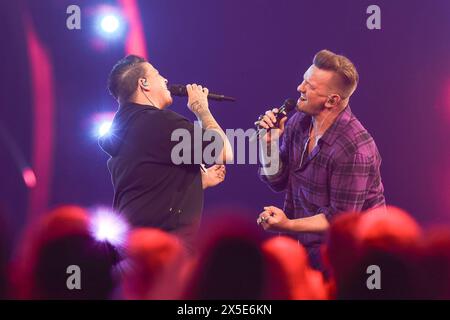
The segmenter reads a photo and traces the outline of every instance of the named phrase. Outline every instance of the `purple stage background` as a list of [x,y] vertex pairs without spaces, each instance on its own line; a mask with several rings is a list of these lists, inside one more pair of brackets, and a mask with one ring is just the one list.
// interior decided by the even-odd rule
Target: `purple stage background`
[[[351,101],[352,110],[374,137],[382,157],[382,174],[387,202],[407,210],[423,225],[450,224],[450,27],[450,0],[380,1],[349,0],[341,1],[279,1],[271,0],[169,1],[138,1],[146,38],[149,59],[171,83],[203,83],[214,91],[237,97],[237,103],[210,103],[212,111],[223,128],[251,128],[257,116],[270,107],[277,106],[288,97],[297,98],[296,88],[316,52],[325,48],[347,56],[355,63],[360,74],[360,84]],[[33,112],[27,46],[22,17],[26,7],[30,12],[37,34],[46,48],[52,63],[55,90],[54,137],[53,159],[49,206],[65,203],[73,203],[85,206],[110,205],[113,193],[106,165],[107,156],[100,149],[91,133],[90,118],[94,112],[116,111],[117,105],[106,89],[106,78],[113,64],[125,54],[123,40],[107,42],[104,47],[92,45],[93,27],[88,12],[93,5],[103,3],[115,5],[115,1],[30,0],[26,1],[2,1],[0,23],[1,51],[0,122],[17,145],[27,161],[31,161]],[[211,216],[220,208],[241,208],[255,217],[265,205],[283,206],[283,194],[274,193],[257,178],[257,165],[228,165],[226,181],[218,187],[206,191],[205,212]],[[9,149],[1,142],[0,149],[1,172],[0,201],[7,214],[6,221],[18,232],[26,221],[28,193]],[[80,5],[82,12],[82,29],[70,31],[66,27],[66,7],[71,4]],[[366,26],[366,9],[371,3],[381,7],[381,30],[368,30]],[[172,109],[194,119],[186,107],[186,99],[175,97]]]

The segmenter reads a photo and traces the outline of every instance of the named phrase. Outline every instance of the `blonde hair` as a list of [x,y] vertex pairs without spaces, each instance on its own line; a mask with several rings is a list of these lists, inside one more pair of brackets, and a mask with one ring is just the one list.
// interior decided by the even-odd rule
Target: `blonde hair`
[[314,56],[313,61],[313,65],[320,69],[324,70],[333,71],[339,78],[344,97],[342,98],[347,98],[351,96],[355,90],[357,86],[359,80],[359,76],[355,66],[346,56],[338,55],[328,50],[321,50]]

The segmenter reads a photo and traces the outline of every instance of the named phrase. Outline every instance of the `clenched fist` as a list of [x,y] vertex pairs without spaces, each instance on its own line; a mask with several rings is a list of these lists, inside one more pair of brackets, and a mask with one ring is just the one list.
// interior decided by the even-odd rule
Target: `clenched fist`
[[264,207],[264,211],[260,214],[257,220],[257,223],[262,226],[264,230],[276,232],[280,232],[287,231],[290,229],[289,225],[291,221],[282,210],[276,207],[272,206],[267,206],[269,207]]
[[209,91],[206,87],[204,88],[200,85],[194,84],[190,84],[186,86],[188,95],[188,101],[187,105],[190,110],[196,115],[199,115],[201,112],[210,110],[209,109],[208,102],[207,98]]
[[279,108],[275,108],[267,111],[264,115],[260,116],[256,124],[260,127],[267,130],[267,134],[264,137],[265,141],[268,143],[279,138],[283,134],[286,120],[287,122],[287,117],[284,112],[281,120],[277,121],[277,116],[279,112]]

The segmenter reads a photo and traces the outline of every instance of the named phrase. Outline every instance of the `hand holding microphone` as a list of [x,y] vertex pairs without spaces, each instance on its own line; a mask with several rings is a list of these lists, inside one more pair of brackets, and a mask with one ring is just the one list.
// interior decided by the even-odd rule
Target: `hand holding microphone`
[[202,128],[215,131],[219,134],[221,139],[223,143],[223,147],[220,152],[220,153],[216,158],[216,164],[221,164],[226,163],[233,160],[233,152],[229,141],[223,130],[213,116],[209,109],[208,99],[210,94],[208,89],[196,84],[189,85],[183,88],[185,88],[186,95],[188,96],[188,101],[187,105],[189,109],[195,114]]
[[257,136],[260,136],[261,131],[267,130],[267,134],[264,137],[267,143],[271,142],[273,138],[277,138],[283,134],[284,130],[285,123],[287,120],[287,113],[295,108],[296,104],[294,99],[286,99],[283,105],[279,108],[274,108],[271,110],[266,111],[264,115],[261,115],[255,123],[258,129]]
[[[188,96],[188,93],[187,86],[178,84],[172,84],[167,87],[173,96],[177,96],[181,97]],[[210,93],[208,92],[207,96],[209,100],[222,101],[236,101],[236,99],[232,97],[227,96],[220,94],[214,93]]]
[[208,96],[209,91],[206,87],[204,88],[200,85],[194,84],[190,85],[189,83],[186,87],[188,97],[188,101],[187,105],[190,110],[198,117],[202,112],[209,111]]

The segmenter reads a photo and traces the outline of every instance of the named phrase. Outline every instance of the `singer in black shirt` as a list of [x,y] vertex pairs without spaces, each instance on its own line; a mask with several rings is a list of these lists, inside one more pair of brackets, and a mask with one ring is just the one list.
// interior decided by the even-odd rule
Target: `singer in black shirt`
[[[121,59],[114,67],[110,74],[108,81],[109,92],[119,101],[119,109],[115,116],[109,133],[99,139],[100,147],[111,156],[107,164],[111,174],[114,191],[113,208],[119,213],[124,215],[132,226],[142,226],[155,227],[175,234],[182,239],[187,248],[192,249],[194,239],[200,223],[203,204],[203,189],[217,184],[224,180],[225,168],[221,165],[215,165],[208,169],[202,169],[199,163],[182,164],[176,165],[171,157],[172,149],[178,142],[171,139],[172,132],[177,129],[186,129],[191,135],[191,152],[202,152],[208,143],[194,141],[194,124],[177,113],[167,109],[172,102],[171,94],[167,89],[167,80],[149,63],[145,59],[132,55]],[[223,139],[224,147],[219,152],[217,160],[224,162],[232,156],[228,140],[210,112],[207,99],[208,89],[195,85],[187,85],[188,107],[197,117],[204,133],[206,129],[216,130]]]

